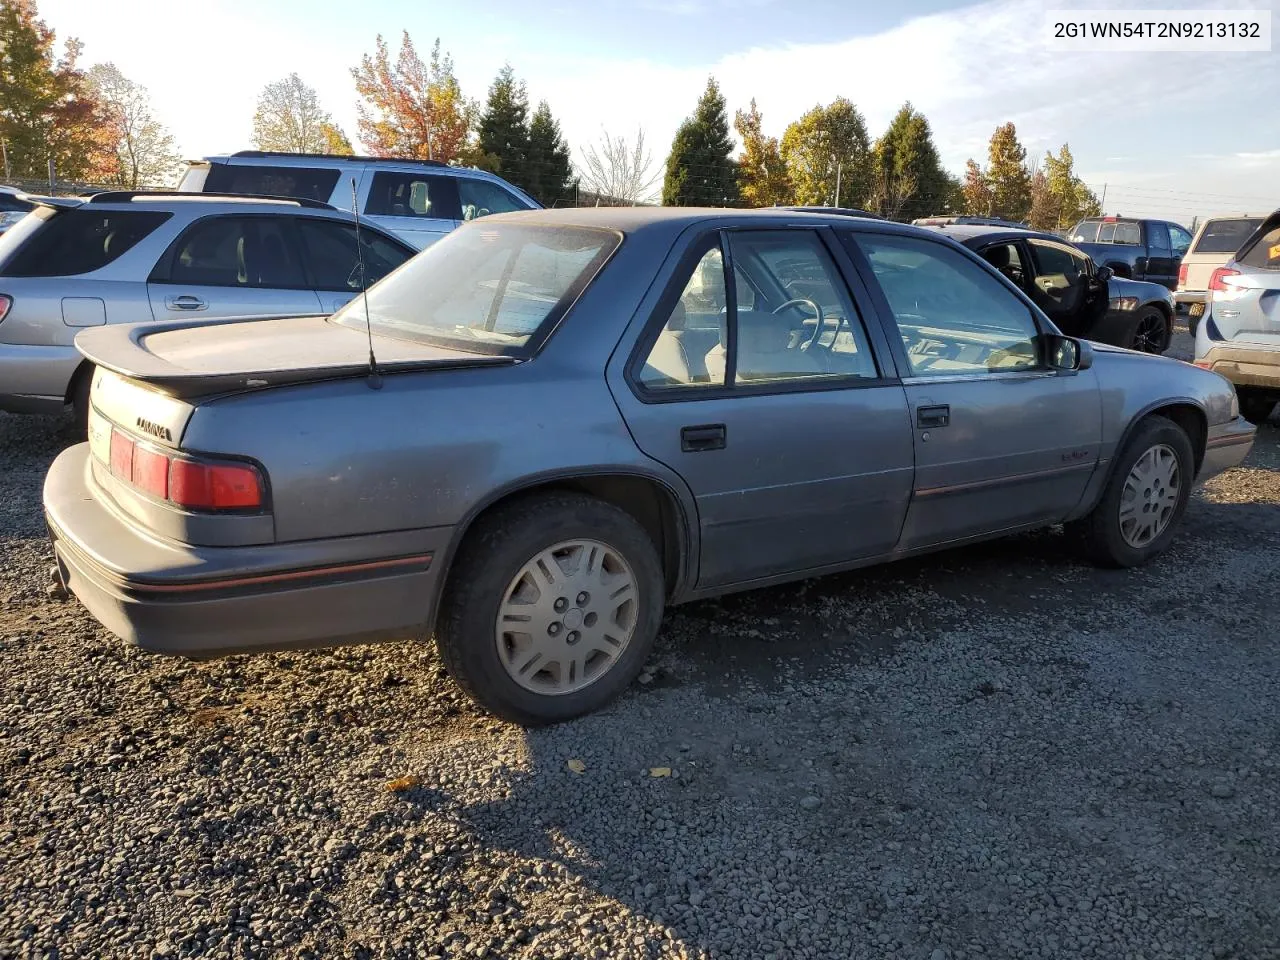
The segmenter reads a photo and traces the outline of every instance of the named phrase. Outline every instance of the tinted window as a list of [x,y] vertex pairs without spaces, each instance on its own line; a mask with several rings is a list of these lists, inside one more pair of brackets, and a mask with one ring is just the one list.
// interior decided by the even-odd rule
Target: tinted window
[[374,174],[364,211],[370,215],[434,218],[441,219],[460,219],[454,178],[391,171],[382,171]]
[[[547,332],[620,242],[616,233],[598,229],[501,224],[490,227],[455,231],[411,259],[402,269],[372,288],[367,298],[374,329],[388,336],[430,342],[474,352],[522,356],[532,338]],[[364,297],[334,314],[335,322],[364,328]]]
[[[298,218],[296,224],[307,266],[318,290],[357,291],[362,289],[354,225],[319,219]],[[412,251],[362,227],[360,234],[361,247],[368,286],[372,285],[412,256]]]
[[1243,266],[1268,269],[1280,269],[1280,224],[1264,234],[1243,256],[1239,257],[1239,261]]
[[1138,222],[1120,222],[1115,225],[1114,243],[1128,245],[1141,245],[1141,228]]
[[1023,287],[1025,279],[1025,271],[1017,243],[1001,243],[986,248],[980,252],[984,259],[1018,286]]
[[1096,221],[1082,221],[1070,230],[1067,238],[1072,242],[1097,242],[1099,223]]
[[20,211],[24,212],[33,209],[34,204],[4,191],[0,191],[0,211]]
[[1036,327],[1029,310],[1018,297],[963,254],[943,244],[913,237],[858,233],[855,241],[865,252],[894,315],[915,376],[959,375],[1028,369],[1037,366]]
[[1168,225],[1170,231],[1173,251],[1176,256],[1183,256],[1187,251],[1190,246],[1192,238],[1189,233],[1175,224]]
[[1193,253],[1216,253],[1235,254],[1247,239],[1262,222],[1262,218],[1235,218],[1211,220],[1206,223],[1195,244]]
[[186,285],[298,289],[307,287],[303,271],[287,234],[288,217],[215,217],[201,221],[176,242],[168,266],[168,282]]
[[79,208],[26,218],[23,222],[7,231],[5,247],[13,250],[0,271],[4,275],[18,277],[74,276],[94,271],[111,263],[148,236],[172,215],[165,212],[133,210],[121,211],[97,211],[87,204]]
[[314,167],[264,166],[212,163],[203,186],[203,192],[214,193],[252,194],[305,199],[329,202],[340,175],[339,170]]
[[487,215],[528,209],[528,205],[497,185],[485,180],[469,178],[459,178],[457,182],[462,211],[462,219],[471,220]]
[[1168,226],[1160,221],[1151,221],[1148,225],[1148,252],[1151,257],[1170,257],[1172,254]]

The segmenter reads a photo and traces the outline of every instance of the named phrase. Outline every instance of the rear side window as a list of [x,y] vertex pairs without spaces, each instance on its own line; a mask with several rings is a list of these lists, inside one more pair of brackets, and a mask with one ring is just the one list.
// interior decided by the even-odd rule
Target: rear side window
[[56,212],[40,219],[28,218],[33,223],[22,235],[16,235],[22,226],[10,229],[15,241],[22,239],[0,269],[0,274],[13,277],[41,277],[82,275],[107,266],[143,240],[172,215],[166,212],[129,210],[119,211],[100,211],[87,204],[81,208]]
[[1280,224],[1268,231],[1239,258],[1239,263],[1245,266],[1266,269],[1280,269]]
[[254,194],[329,202],[340,174],[338,170],[315,167],[277,167],[213,163],[203,184],[203,193]]
[[1234,218],[1208,221],[1196,240],[1193,253],[1213,253],[1234,254],[1262,222],[1262,218]]
[[1141,231],[1140,224],[1133,222],[1120,222],[1115,225],[1114,243],[1126,245],[1141,245]]
[[1096,242],[1098,238],[1098,233],[1099,223],[1096,221],[1081,221],[1069,232],[1068,239],[1072,242]]
[[374,174],[364,212],[369,215],[431,218],[460,220],[457,191],[453,178],[395,171],[381,171]]
[[462,210],[462,219],[471,220],[488,215],[529,209],[528,205],[518,200],[515,196],[498,186],[485,180],[467,178],[458,180],[458,187]]
[[[307,287],[301,265],[287,233],[287,219],[279,217],[213,217],[200,221],[177,241],[169,256],[167,282],[181,285],[297,289]],[[165,283],[165,277],[156,276],[153,280]]]
[[[298,218],[297,226],[307,264],[318,289],[329,291],[358,291],[362,288],[356,242],[356,231],[352,225],[320,219]],[[360,235],[367,284],[372,285],[412,256],[413,252],[390,241],[381,235],[362,229]]]

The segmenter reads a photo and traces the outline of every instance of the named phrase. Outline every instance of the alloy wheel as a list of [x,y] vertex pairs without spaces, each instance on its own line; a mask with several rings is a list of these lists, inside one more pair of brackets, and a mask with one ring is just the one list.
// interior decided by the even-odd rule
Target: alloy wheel
[[1158,444],[1151,447],[1137,460],[1126,479],[1121,496],[1119,514],[1121,535],[1127,544],[1137,550],[1149,545],[1166,530],[1171,522],[1178,503],[1182,480],[1178,458],[1174,450],[1166,444]]

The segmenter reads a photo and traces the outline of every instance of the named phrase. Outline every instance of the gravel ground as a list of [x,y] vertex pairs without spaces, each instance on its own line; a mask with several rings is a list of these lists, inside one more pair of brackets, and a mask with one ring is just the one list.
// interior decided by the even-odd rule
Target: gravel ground
[[1136,572],[1100,572],[1065,558],[1060,535],[1048,532],[941,556],[690,606],[669,614],[649,675],[609,711],[532,734],[480,716],[449,684],[429,647],[407,645],[190,663],[133,652],[104,633],[75,603],[51,603],[42,592],[48,557],[38,510],[40,477],[70,433],[53,422],[0,417],[0,955],[18,957],[913,958],[1280,958],[1280,664],[1272,627],[1280,529],[1280,430],[1266,426],[1248,463],[1196,494],[1181,537],[1164,560]]

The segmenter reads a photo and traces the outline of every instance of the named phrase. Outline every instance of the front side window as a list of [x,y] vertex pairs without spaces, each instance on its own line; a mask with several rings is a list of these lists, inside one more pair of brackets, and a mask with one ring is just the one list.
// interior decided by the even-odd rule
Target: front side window
[[372,215],[459,220],[457,195],[453,178],[395,171],[379,171],[374,174],[365,206],[365,213]]
[[157,275],[155,281],[200,286],[301,289],[308,286],[298,257],[287,235],[287,217],[209,217],[198,223],[179,239],[172,251],[167,277]]
[[338,169],[317,167],[265,166],[221,163],[212,163],[204,182],[202,192],[261,195],[329,202],[340,175]]
[[[513,356],[527,356],[532,341],[545,335],[594,276],[621,240],[615,232],[590,228],[497,224],[490,227],[455,231],[411,259],[405,267],[372,288],[366,299],[374,333],[479,353]],[[359,298],[333,315],[334,322],[363,329],[365,322],[364,298]]]
[[471,220],[492,214],[503,213],[529,209],[528,205],[518,200],[515,196],[493,183],[476,178],[458,178],[457,185],[462,211],[462,219]]
[[1235,254],[1262,221],[1262,218],[1233,218],[1227,219],[1210,220],[1206,223],[1195,244],[1193,253],[1216,253]]
[[1167,225],[1153,220],[1148,226],[1149,244],[1149,255],[1153,257],[1167,258],[1172,256],[1172,249],[1170,243],[1169,231]]
[[894,315],[914,376],[939,376],[998,373],[1035,368],[1038,364],[1037,329],[1029,309],[1018,297],[966,256],[944,244],[912,236],[859,233],[854,238],[865,253]]
[[1019,250],[1018,243],[998,243],[981,250],[981,256],[1001,273],[1007,277],[1016,285],[1020,287],[1024,285],[1026,273]]
[[1180,257],[1185,255],[1190,247],[1192,238],[1189,233],[1175,224],[1170,224],[1169,227],[1174,255]]
[[297,227],[308,267],[317,289],[329,291],[358,291],[366,285],[372,285],[411,257],[413,252],[363,227],[360,231],[360,245],[365,273],[363,284],[360,275],[360,257],[357,252],[356,231],[353,225],[316,218],[298,218]]
[[107,266],[139,243],[172,216],[168,212],[132,210],[103,211],[94,209],[92,204],[85,204],[75,209],[67,210],[41,209],[8,230],[0,239],[0,275],[15,277],[45,277],[82,275]]
[[1030,245],[1036,264],[1034,291],[1043,298],[1038,304],[1043,308],[1047,307],[1063,313],[1070,313],[1078,308],[1084,295],[1089,273],[1087,262],[1066,248],[1032,239]]

